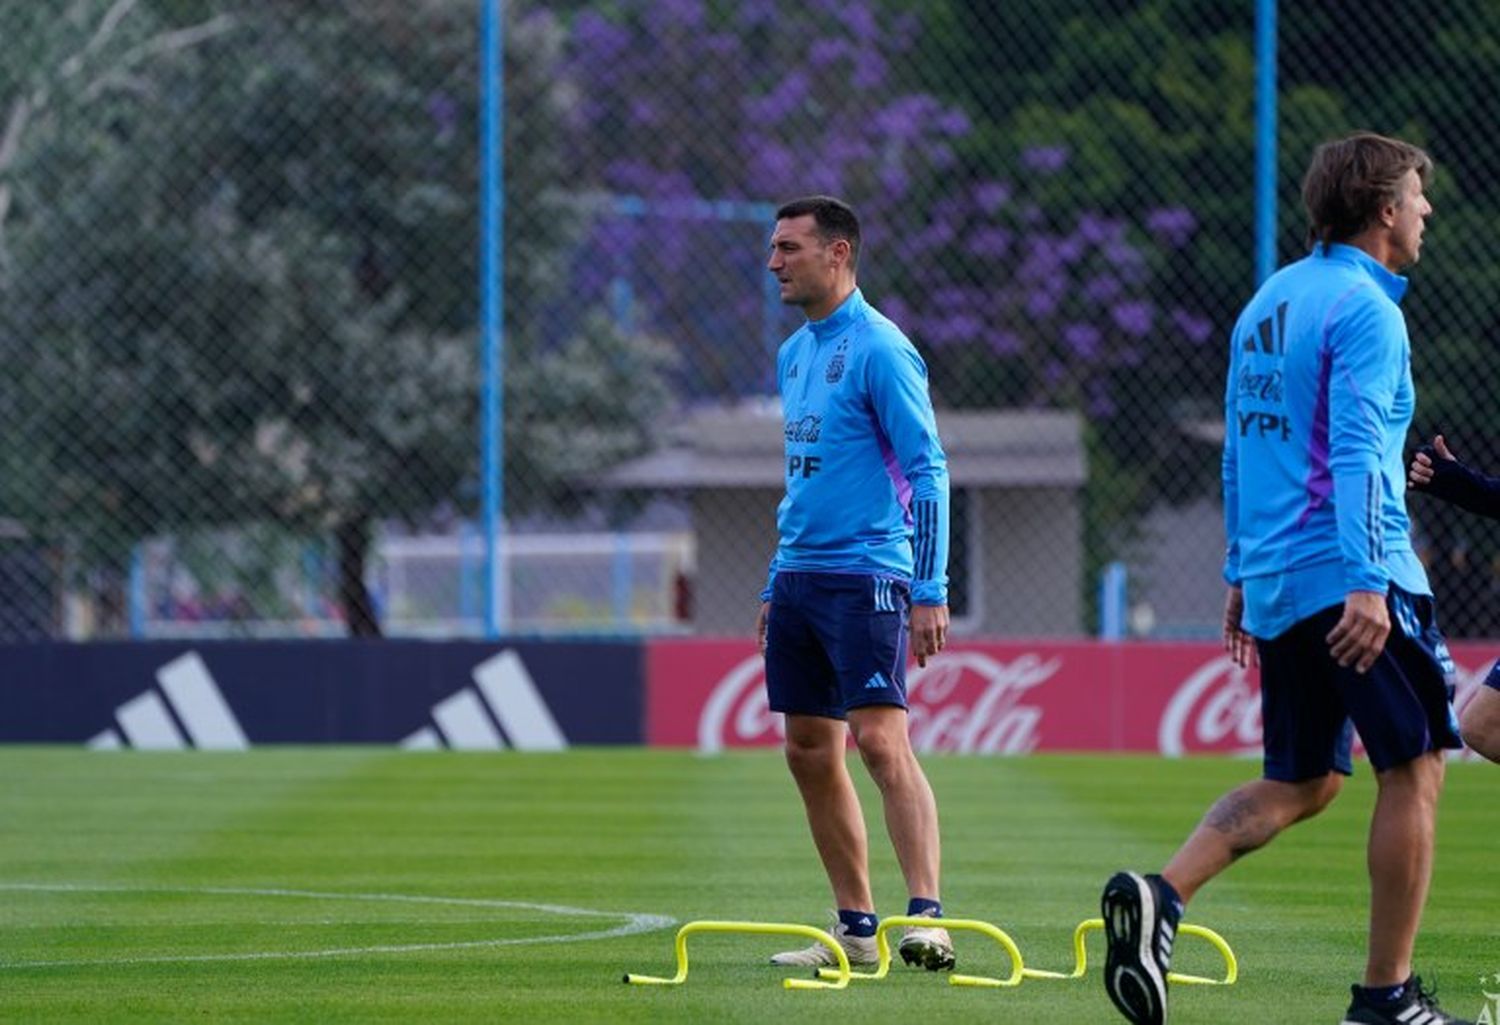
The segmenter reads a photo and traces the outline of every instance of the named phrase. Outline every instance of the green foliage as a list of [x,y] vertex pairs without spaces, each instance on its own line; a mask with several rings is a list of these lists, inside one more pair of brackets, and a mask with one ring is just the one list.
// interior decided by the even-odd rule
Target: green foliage
[[[472,498],[477,456],[477,111],[476,22],[470,5],[239,3],[228,0],[165,0],[128,6],[93,0],[69,5],[64,18],[7,10],[0,22],[12,58],[0,72],[0,136],[16,110],[26,115],[13,155],[0,157],[0,349],[13,372],[1,383],[0,508],[45,541],[73,540],[85,562],[119,565],[142,537],[267,522],[307,537],[341,522],[375,517],[416,519]],[[508,3],[506,103],[526,116],[507,119],[506,348],[519,379],[551,387],[545,403],[514,402],[509,436],[573,434],[566,459],[526,459],[514,494],[543,507],[574,464],[601,465],[638,443],[655,411],[621,395],[659,395],[652,360],[626,358],[630,340],[614,339],[607,399],[616,409],[596,438],[576,429],[580,399],[566,390],[594,383],[558,375],[555,359],[531,362],[542,307],[561,287],[558,252],[576,233],[575,217],[554,196],[562,175],[556,134],[566,93],[556,68],[564,35],[555,19]],[[569,344],[580,359],[595,356],[596,332]]]
[[[610,466],[650,449],[660,433],[663,412],[674,408],[666,377],[677,363],[674,351],[658,340],[624,331],[611,319],[599,313],[586,318],[579,333],[560,348],[515,366],[506,378],[508,439],[507,490],[514,496],[509,508],[520,513],[539,507],[569,508],[578,501],[577,484],[592,478]],[[538,487],[538,482],[549,482],[551,487]]]

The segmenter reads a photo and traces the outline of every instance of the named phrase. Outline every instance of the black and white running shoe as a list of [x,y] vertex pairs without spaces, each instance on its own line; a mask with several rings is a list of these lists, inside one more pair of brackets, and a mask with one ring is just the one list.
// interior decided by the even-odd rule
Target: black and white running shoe
[[1180,911],[1179,907],[1162,893],[1158,877],[1122,871],[1110,878],[1102,893],[1101,908],[1107,943],[1105,970],[1105,987],[1113,1003],[1133,1025],[1163,1025],[1166,1019],[1167,979]]
[[1438,1007],[1435,991],[1424,988],[1419,977],[1413,976],[1406,984],[1406,989],[1401,999],[1387,1004],[1381,1004],[1370,1000],[1362,987],[1353,986],[1351,1003],[1343,1018],[1342,1025],[1475,1025],[1468,1020],[1455,1017],[1444,1012]]

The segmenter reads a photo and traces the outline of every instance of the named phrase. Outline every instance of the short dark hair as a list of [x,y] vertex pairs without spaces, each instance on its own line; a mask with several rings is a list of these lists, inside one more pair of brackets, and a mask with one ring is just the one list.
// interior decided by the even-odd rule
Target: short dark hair
[[1302,197],[1309,219],[1308,242],[1328,244],[1352,239],[1376,220],[1382,207],[1402,201],[1400,182],[1409,172],[1416,171],[1425,187],[1429,182],[1434,168],[1430,156],[1418,146],[1370,132],[1358,132],[1340,139],[1325,141],[1315,149],[1302,184]]
[[793,200],[782,205],[776,212],[777,220],[813,215],[817,236],[825,245],[839,239],[845,240],[850,244],[851,255],[850,266],[857,266],[861,243],[861,231],[858,219],[853,209],[846,203],[834,197],[823,195],[814,195]]

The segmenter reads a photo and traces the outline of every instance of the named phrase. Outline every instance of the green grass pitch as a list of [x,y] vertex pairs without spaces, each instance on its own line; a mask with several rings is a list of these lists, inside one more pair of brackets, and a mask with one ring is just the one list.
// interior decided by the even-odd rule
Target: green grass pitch
[[[155,754],[10,747],[0,759],[0,1021],[90,1022],[826,1022],[833,1021],[1115,1022],[1098,977],[1102,953],[1096,933],[1083,982],[1030,981],[1010,990],[965,989],[897,964],[889,979],[834,992],[785,991],[765,956],[783,946],[778,937],[695,936],[687,984],[672,989],[623,986],[622,973],[673,974],[672,933],[643,915],[825,923],[829,898],[790,779],[775,751],[714,756],[632,749],[579,750],[561,755],[414,753],[369,749],[264,749],[242,754]],[[1221,790],[1256,773],[1253,761],[1041,756],[1019,759],[950,756],[925,759],[944,820],[945,902],[949,915],[991,920],[1012,935],[1030,966],[1070,968],[1072,927],[1094,915],[1103,880],[1118,867],[1157,868]],[[1335,1023],[1364,961],[1366,887],[1363,841],[1374,785],[1363,764],[1332,809],[1231,868],[1196,900],[1187,918],[1222,932],[1240,958],[1240,981],[1232,987],[1174,987],[1173,1023]],[[1441,812],[1436,873],[1416,960],[1451,1012],[1477,1018],[1487,1006],[1480,979],[1500,971],[1500,894],[1494,872],[1500,768],[1455,762]],[[876,897],[884,913],[903,912],[905,898],[873,789],[854,765],[869,821]],[[990,939],[956,933],[961,970],[1003,977],[1010,966]],[[1211,949],[1188,938],[1180,944],[1177,969],[1211,976],[1222,969]]]

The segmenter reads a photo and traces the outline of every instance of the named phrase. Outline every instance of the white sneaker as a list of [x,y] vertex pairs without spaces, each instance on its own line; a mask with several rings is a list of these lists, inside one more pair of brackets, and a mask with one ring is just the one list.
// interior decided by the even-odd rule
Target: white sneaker
[[[851,966],[872,966],[878,964],[877,942],[874,936],[862,937],[848,935],[847,927],[841,922],[837,922],[830,931],[844,951]],[[821,942],[816,942],[807,948],[775,954],[770,959],[770,964],[784,966],[836,967],[839,962],[831,949]]]
[[908,926],[898,947],[903,961],[909,965],[920,966],[930,971],[949,970],[954,968],[956,959],[950,935],[947,930],[938,926],[928,927]]

